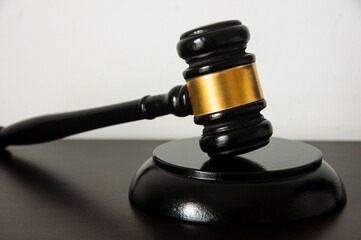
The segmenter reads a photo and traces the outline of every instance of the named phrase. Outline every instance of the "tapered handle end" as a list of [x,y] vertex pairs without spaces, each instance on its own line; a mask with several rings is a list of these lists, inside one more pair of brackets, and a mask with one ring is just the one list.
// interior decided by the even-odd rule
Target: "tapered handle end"
[[2,151],[8,146],[3,140],[2,133],[3,127],[0,126],[0,151]]

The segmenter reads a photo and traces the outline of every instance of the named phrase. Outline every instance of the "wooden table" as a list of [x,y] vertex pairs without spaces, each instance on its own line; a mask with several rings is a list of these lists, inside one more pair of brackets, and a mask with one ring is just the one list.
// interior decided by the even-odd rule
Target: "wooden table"
[[339,174],[343,180],[348,194],[348,203],[342,211],[313,219],[304,221],[268,226],[246,227],[216,227],[184,223],[152,215],[141,211],[131,205],[128,199],[128,186],[138,167],[151,155],[153,148],[163,142],[159,141],[58,141],[46,144],[8,148],[10,153],[1,153],[0,160],[0,239],[10,240],[15,239],[129,239],[328,239],[361,239],[361,168],[360,164],[361,152],[361,142],[309,142],[322,151],[325,159]]

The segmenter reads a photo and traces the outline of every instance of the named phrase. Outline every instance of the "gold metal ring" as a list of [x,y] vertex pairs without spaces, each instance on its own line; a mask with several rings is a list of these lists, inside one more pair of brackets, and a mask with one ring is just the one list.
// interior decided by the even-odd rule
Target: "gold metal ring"
[[194,116],[198,116],[207,114],[228,109],[246,104],[260,100],[264,98],[260,84],[258,75],[255,63],[250,63],[252,64],[243,65],[224,70],[217,72],[204,75],[187,80],[187,86]]

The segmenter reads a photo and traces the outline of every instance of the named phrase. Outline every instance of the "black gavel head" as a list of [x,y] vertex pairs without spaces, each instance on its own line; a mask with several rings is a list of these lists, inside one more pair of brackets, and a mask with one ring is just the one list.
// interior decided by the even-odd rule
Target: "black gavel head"
[[246,46],[250,36],[247,27],[237,20],[232,20],[209,25],[188,31],[181,35],[177,48],[179,56],[183,58],[190,65],[183,74],[186,80],[188,92],[194,116],[195,123],[204,126],[203,134],[200,140],[200,148],[211,157],[228,157],[254,150],[268,144],[272,133],[272,127],[270,121],[266,120],[260,112],[266,105],[259,81],[255,63],[255,55],[245,52]]

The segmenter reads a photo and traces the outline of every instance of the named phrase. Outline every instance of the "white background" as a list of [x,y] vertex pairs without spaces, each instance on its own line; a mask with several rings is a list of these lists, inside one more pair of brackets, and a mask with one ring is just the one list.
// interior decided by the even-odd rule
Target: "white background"
[[[175,48],[181,33],[199,26],[223,20],[239,19],[250,29],[251,39],[248,45],[248,51],[256,55],[259,75],[268,107],[262,113],[273,123],[275,136],[307,140],[361,140],[361,0],[335,1],[315,1],[311,0],[295,1],[197,1],[193,0],[173,1],[168,0],[134,1],[106,0],[96,1],[0,0],[0,125],[6,126],[16,121],[41,114],[69,111],[106,105],[136,99],[148,94],[166,93],[173,86],[183,84],[182,72],[187,66],[178,56]],[[202,127],[194,125],[192,117],[180,118],[169,116],[150,121],[146,120],[106,128],[75,136],[77,138],[117,138],[121,139],[154,138],[170,139],[200,135]]]

